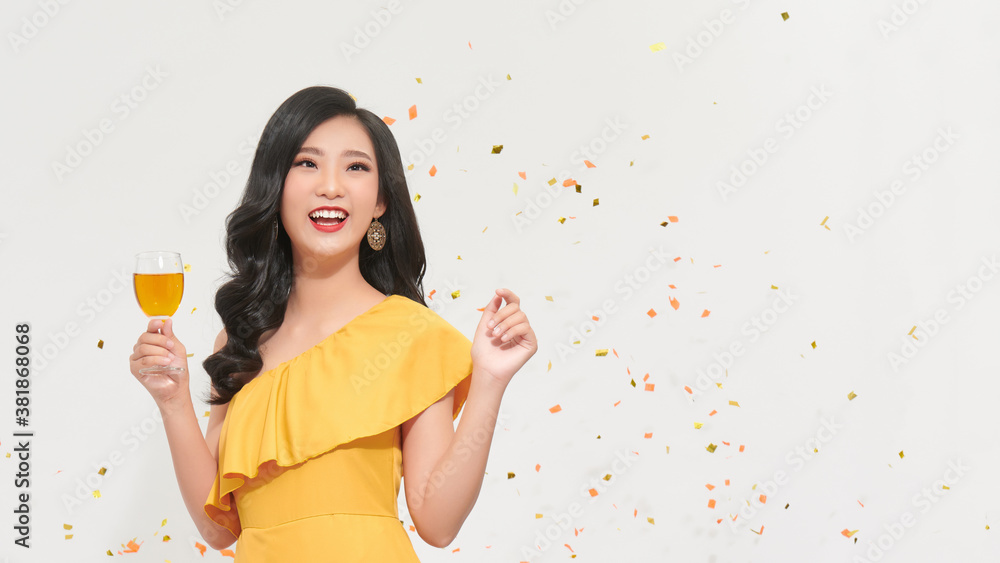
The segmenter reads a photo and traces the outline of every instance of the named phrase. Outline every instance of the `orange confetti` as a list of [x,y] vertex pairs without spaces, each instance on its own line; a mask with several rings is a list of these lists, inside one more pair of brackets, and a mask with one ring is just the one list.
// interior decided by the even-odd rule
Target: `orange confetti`
[[759,502],[760,500],[761,504],[766,504],[766,499],[767,499],[766,495],[762,494],[759,497]]
[[123,553],[135,553],[138,551],[141,544],[136,544],[134,540],[130,540],[127,544],[127,549]]
[[431,299],[433,298],[434,293],[436,293],[436,288],[429,293],[428,298]]
[[709,310],[705,309],[702,314],[701,317],[702,318],[709,316],[710,312]]
[[416,105],[412,105],[409,109],[409,119],[412,120],[416,118],[417,116],[417,110]]
[[863,503],[860,502],[860,500],[856,501],[863,507],[864,507]]
[[716,487],[715,486],[711,484],[705,484],[706,488],[711,491],[712,490]]
[[650,318],[654,318],[657,314],[655,310],[652,307],[647,313],[647,314]]
[[541,466],[539,465],[541,464],[536,464],[535,468],[536,472],[539,472]]
[[383,117],[383,121],[388,125],[392,125],[396,120],[390,117],[386,116],[387,117]]
[[195,546],[200,552],[203,557],[205,553],[207,549],[207,547],[199,542],[195,542]]
[[847,538],[851,538],[858,530],[851,531],[845,528],[841,533]]
[[522,180],[526,180],[526,172],[518,172],[518,174],[521,178]]
[[673,297],[669,297],[669,299],[671,306],[676,310],[680,309],[679,308],[679,301]]
[[615,349],[613,348],[612,347],[612,351],[617,359],[618,356],[619,357]]
[[679,220],[677,216],[668,216],[668,220],[673,223],[679,222]]
[[592,163],[592,162],[588,160],[584,160],[584,162],[588,169],[589,168],[594,168],[597,166]]
[[651,439],[652,437],[652,432],[648,432],[644,434],[644,438],[647,439]]
[[564,544],[564,546],[568,548],[571,552],[575,553],[569,544]]
[[589,492],[592,497],[598,496],[598,492],[596,489],[592,488],[588,490],[590,491]]
[[549,409],[551,413],[556,413],[561,411],[562,410],[560,405],[558,404]]
[[730,485],[730,480],[728,479],[725,480],[725,485],[728,486]]
[[435,176],[437,171],[436,166],[437,165],[432,165],[431,169],[429,170],[429,174],[432,178],[433,177]]
[[617,407],[621,402],[620,400],[616,402],[615,402],[613,406]]
[[714,509],[716,505],[716,501],[714,499],[710,499],[708,502],[708,508],[713,509]]
[[598,316],[592,315],[592,320],[597,321],[599,321],[600,320]]
[[472,49],[471,45],[471,41],[469,41],[468,44],[469,48]]
[[717,414],[717,410],[712,409],[714,410],[709,413],[709,416],[715,416],[713,415]]
[[646,373],[642,378],[644,382],[648,380],[649,378],[649,373]]
[[655,385],[656,384],[650,383],[646,383],[644,387],[645,392],[646,391],[650,391],[650,392],[654,391]]
[[685,386],[684,388],[689,394],[693,394],[693,393],[692,389],[688,386]]
[[744,445],[740,445],[739,450],[739,452],[743,452],[744,450],[745,445],[744,447]]
[[563,186],[566,187],[577,185],[576,181],[571,178],[569,178],[563,182]]
[[670,284],[667,286],[673,289],[676,289],[676,286],[672,284]]
[[235,561],[235,553],[232,550],[228,549],[224,549],[220,551],[220,555],[226,556],[233,557]]

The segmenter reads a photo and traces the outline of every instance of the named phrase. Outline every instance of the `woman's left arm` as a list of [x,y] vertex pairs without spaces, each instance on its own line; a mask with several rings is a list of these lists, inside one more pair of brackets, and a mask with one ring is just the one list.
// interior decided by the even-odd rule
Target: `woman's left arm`
[[[452,542],[475,504],[481,488],[500,405],[506,387],[513,376],[537,350],[537,341],[524,313],[520,309],[518,297],[507,289],[499,289],[485,308],[474,337],[471,351],[473,366],[471,383],[463,414],[456,431],[453,425],[454,390],[402,425],[402,458],[405,493],[410,514],[420,537],[430,545],[443,548]],[[502,310],[499,306],[503,299],[508,303]]]

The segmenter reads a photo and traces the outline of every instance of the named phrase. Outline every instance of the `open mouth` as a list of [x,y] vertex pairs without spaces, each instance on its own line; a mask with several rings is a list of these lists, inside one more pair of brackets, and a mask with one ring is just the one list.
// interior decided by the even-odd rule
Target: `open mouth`
[[309,215],[310,220],[317,225],[325,227],[330,227],[338,225],[347,220],[348,213],[344,210],[335,208],[320,208],[312,211]]

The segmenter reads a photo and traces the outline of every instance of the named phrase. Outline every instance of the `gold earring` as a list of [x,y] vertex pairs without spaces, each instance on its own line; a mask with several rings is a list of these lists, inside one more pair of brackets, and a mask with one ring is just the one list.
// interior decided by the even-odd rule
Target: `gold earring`
[[373,250],[378,251],[383,248],[387,238],[385,229],[381,223],[374,217],[369,227],[367,233],[367,239],[370,246]]

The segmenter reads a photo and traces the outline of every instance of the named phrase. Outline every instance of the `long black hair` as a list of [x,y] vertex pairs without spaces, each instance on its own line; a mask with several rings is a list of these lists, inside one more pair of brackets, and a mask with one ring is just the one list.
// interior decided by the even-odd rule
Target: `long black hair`
[[425,271],[425,253],[406,182],[398,146],[386,123],[370,111],[359,107],[347,92],[334,87],[314,86],[300,90],[284,101],[267,123],[261,135],[240,203],[226,220],[226,248],[231,272],[228,280],[216,292],[215,307],[223,322],[228,340],[220,350],[206,358],[203,364],[218,395],[204,400],[211,405],[226,404],[264,366],[259,353],[259,339],[263,333],[282,324],[295,269],[309,269],[309,264],[293,264],[290,238],[281,226],[280,207],[284,182],[294,158],[309,135],[320,124],[333,117],[350,115],[364,126],[374,147],[378,176],[378,202],[387,206],[379,220],[386,230],[386,243],[380,251],[374,251],[362,238],[359,254],[359,268],[365,280],[384,294],[398,294],[424,305],[422,281]]

